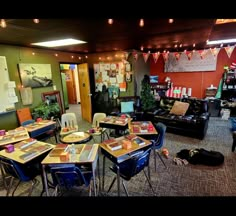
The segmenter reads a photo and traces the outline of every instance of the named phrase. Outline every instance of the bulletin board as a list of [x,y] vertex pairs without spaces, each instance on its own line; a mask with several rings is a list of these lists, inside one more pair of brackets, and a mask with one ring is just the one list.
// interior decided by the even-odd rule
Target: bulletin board
[[100,63],[94,64],[95,85],[95,92],[102,91],[102,86],[105,85],[106,85],[107,88],[113,86],[114,86],[118,87],[121,92],[123,91],[124,93],[126,90],[127,86],[125,78],[125,73],[124,66],[123,62],[112,62],[108,63]]
[[14,82],[10,82],[8,70],[5,56],[0,56],[0,72],[1,76],[0,81],[0,96],[1,100],[0,107],[0,114],[6,112],[6,111],[10,111],[15,109],[15,102],[17,102],[17,96],[15,96],[15,92],[14,87],[12,88],[10,88]]

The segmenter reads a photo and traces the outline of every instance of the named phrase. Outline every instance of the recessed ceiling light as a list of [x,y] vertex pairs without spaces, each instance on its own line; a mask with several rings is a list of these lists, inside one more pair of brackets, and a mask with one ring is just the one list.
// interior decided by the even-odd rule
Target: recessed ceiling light
[[87,43],[87,42],[79,40],[68,38],[70,39],[65,39],[50,41],[43,42],[31,43],[31,45],[34,45],[48,47],[52,47],[65,46],[69,45],[80,44]]

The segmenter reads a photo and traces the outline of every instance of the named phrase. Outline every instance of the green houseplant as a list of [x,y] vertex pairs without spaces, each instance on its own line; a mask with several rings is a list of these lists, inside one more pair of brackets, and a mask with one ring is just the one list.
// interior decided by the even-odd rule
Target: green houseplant
[[153,94],[152,93],[150,83],[149,77],[148,75],[144,75],[144,77],[141,84],[142,87],[141,92],[141,102],[142,108],[145,112],[146,111],[150,110],[156,107],[156,102]]
[[47,119],[51,119],[51,117],[53,117],[55,118],[60,116],[60,108],[58,104],[59,103],[50,103],[49,105],[45,102],[41,102],[40,104],[33,109],[32,114],[33,118],[36,120],[38,118]]

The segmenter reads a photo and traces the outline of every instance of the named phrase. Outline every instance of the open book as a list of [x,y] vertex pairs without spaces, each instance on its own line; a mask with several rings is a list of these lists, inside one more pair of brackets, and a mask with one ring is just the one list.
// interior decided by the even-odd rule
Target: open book
[[31,145],[37,142],[37,140],[33,138],[29,138],[24,140],[20,142],[19,142],[16,144],[15,145],[16,148],[22,149],[26,148]]
[[67,152],[69,149],[69,145],[67,144],[57,144],[55,148],[50,151],[49,156],[52,157],[59,157],[63,152]]

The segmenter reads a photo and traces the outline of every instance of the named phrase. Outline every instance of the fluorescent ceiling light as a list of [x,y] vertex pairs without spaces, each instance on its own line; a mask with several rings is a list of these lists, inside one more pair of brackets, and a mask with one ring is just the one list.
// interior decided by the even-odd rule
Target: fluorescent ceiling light
[[32,45],[42,46],[47,47],[52,47],[65,46],[69,45],[80,44],[87,43],[87,42],[79,40],[69,38],[69,39],[56,40],[52,41],[40,42],[36,43],[32,43]]
[[207,41],[207,45],[219,44],[226,43],[232,43],[236,42],[236,38],[232,39],[220,40],[211,41]]

